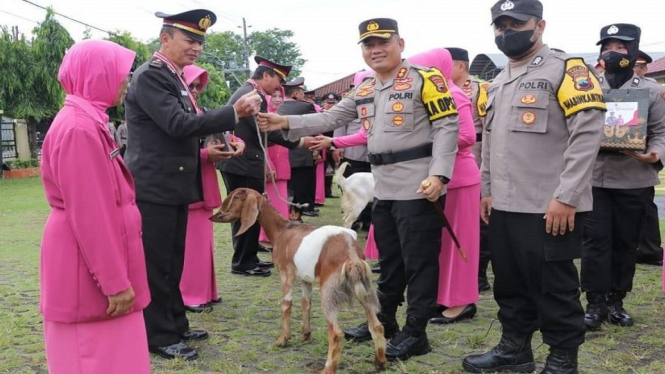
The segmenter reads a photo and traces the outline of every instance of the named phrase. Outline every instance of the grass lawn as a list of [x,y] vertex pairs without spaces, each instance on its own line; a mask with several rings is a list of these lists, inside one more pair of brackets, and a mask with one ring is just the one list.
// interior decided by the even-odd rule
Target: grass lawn
[[[278,348],[273,344],[280,332],[280,280],[275,272],[268,278],[252,278],[230,274],[231,249],[229,225],[215,225],[217,281],[223,301],[211,314],[190,315],[191,327],[207,329],[211,334],[210,340],[193,344],[201,351],[201,359],[191,363],[178,360],[168,361],[153,356],[153,373],[199,373],[314,373],[324,367],[327,348],[326,330],[316,291],[313,302],[312,341],[306,342],[299,341],[300,311],[294,301],[293,325],[294,335],[287,348]],[[19,180],[0,180],[0,373],[46,373],[42,334],[42,321],[38,311],[39,289],[39,248],[43,226],[49,211],[39,178]],[[665,373],[665,320],[662,316],[664,296],[661,292],[660,267],[638,265],[633,293],[626,299],[626,308],[635,315],[636,325],[629,328],[606,326],[599,332],[589,333],[580,353],[580,372],[588,373]],[[428,326],[428,333],[433,349],[433,353],[401,363],[389,363],[387,373],[462,373],[461,358],[468,354],[483,352],[495,345],[500,335],[500,325],[495,321],[497,308],[490,292],[482,294],[477,317],[470,321],[450,326]],[[371,343],[353,344],[344,343],[340,373],[374,373]],[[342,224],[338,199],[329,199],[319,218],[308,220],[317,224]],[[355,326],[363,320],[362,308],[356,305],[347,308],[340,318],[343,327]],[[541,344],[540,334],[535,334],[533,342],[538,372],[542,369],[547,353],[547,346]],[[265,260],[270,260],[269,254],[259,254]],[[402,313],[399,318],[402,323],[405,317]],[[661,232],[665,228],[661,220]]]

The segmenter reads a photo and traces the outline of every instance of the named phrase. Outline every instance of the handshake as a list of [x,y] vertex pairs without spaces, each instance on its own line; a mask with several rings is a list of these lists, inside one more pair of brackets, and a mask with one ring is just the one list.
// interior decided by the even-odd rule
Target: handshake
[[237,114],[238,118],[243,118],[253,116],[259,113],[261,105],[263,100],[256,90],[252,90],[252,91],[240,97],[233,105],[234,108]]

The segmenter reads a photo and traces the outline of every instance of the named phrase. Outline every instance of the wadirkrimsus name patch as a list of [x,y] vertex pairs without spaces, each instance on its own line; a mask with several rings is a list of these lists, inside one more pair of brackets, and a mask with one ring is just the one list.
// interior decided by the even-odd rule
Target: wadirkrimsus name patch
[[423,80],[422,93],[422,100],[427,110],[430,122],[458,113],[456,107],[454,100],[447,85],[447,81],[438,69],[433,68],[428,70],[417,69],[418,73],[422,76]]
[[599,82],[595,75],[591,72],[583,60],[578,58],[567,59],[562,81],[557,93],[559,104],[564,111],[565,116],[568,117],[584,110],[591,109],[597,109],[606,110],[606,107],[601,87]]

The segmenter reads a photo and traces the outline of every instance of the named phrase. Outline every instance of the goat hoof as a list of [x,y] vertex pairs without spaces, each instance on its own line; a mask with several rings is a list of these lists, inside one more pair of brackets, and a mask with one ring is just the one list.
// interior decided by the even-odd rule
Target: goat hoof
[[289,338],[285,337],[280,337],[276,342],[276,346],[280,347],[284,347],[287,345]]
[[302,336],[302,340],[305,341],[309,341],[311,338],[311,332],[306,332],[308,333],[303,333]]
[[375,368],[379,371],[382,371],[386,369],[386,359],[384,356],[383,360],[377,359],[375,359],[374,366],[375,364]]

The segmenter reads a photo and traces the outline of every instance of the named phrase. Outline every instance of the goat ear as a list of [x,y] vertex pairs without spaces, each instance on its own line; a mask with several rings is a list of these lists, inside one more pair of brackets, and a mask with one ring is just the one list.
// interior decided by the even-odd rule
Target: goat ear
[[236,234],[236,237],[246,232],[249,228],[255,224],[259,213],[259,202],[255,195],[250,193],[245,200],[242,206],[241,220],[241,226],[239,230]]

